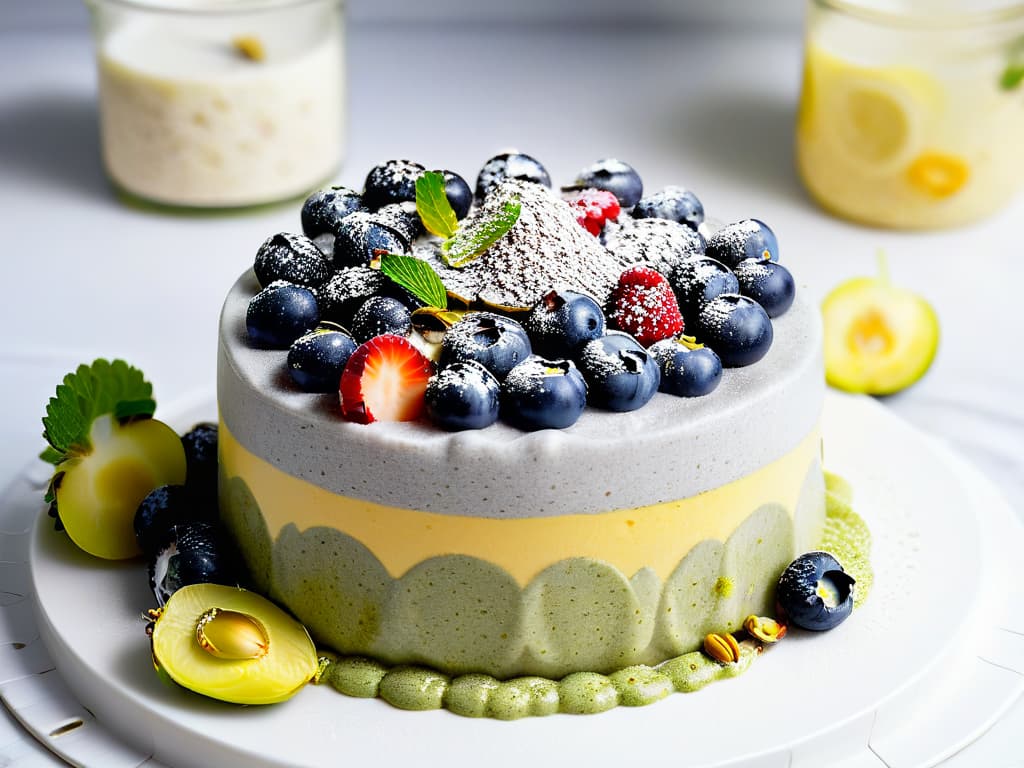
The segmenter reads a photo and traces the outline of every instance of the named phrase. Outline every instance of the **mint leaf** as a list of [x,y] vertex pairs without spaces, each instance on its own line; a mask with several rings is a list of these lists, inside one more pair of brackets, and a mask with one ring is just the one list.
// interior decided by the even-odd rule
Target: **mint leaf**
[[43,421],[43,436],[50,446],[40,456],[54,465],[71,455],[87,453],[89,449],[89,432],[95,419],[105,414],[114,414],[118,419],[148,417],[155,411],[155,403],[152,398],[152,386],[145,380],[141,371],[120,360],[110,361],[98,359],[89,366],[83,364],[73,373],[68,374],[58,386],[54,397],[50,398]]
[[479,256],[511,229],[519,218],[522,206],[517,200],[505,203],[500,211],[493,218],[479,219],[471,226],[462,228],[444,242],[441,252],[442,258],[448,266],[455,268],[463,267]]
[[393,281],[407,290],[429,306],[443,309],[447,308],[447,292],[442,282],[434,270],[427,262],[414,257],[389,253],[383,256],[380,265],[380,271]]
[[1014,90],[1021,86],[1024,81],[1024,63],[1011,63],[1003,72],[1000,79],[1000,87],[1004,90]]
[[447,198],[445,188],[445,180],[443,174],[433,171],[423,173],[415,182],[416,202],[416,208],[425,228],[433,234],[443,238],[449,238],[454,235],[459,226],[456,215]]

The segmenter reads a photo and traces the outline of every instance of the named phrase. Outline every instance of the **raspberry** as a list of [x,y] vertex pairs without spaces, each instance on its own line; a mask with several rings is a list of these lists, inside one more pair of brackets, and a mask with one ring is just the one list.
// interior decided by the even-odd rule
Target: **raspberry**
[[609,322],[617,328],[631,334],[645,347],[657,341],[675,336],[683,330],[684,324],[676,298],[667,280],[659,273],[649,267],[637,266],[629,269],[622,273],[610,299],[611,311],[608,316]]
[[603,190],[587,188],[568,194],[564,198],[567,203],[572,208],[578,222],[592,234],[596,236],[600,235],[606,221],[617,219],[621,211],[620,203],[613,193]]

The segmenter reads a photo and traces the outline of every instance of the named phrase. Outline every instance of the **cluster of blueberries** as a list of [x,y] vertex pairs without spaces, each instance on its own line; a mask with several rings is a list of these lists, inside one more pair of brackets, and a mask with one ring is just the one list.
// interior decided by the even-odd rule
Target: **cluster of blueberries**
[[[786,312],[795,297],[793,276],[778,261],[778,243],[770,228],[754,218],[738,222],[705,236],[703,205],[690,190],[671,186],[644,198],[642,181],[634,169],[618,160],[605,160],[584,169],[564,191],[595,189],[611,192],[633,219],[663,219],[691,233],[697,246],[676,263],[668,278],[688,326],[708,347],[680,337],[661,340],[645,348],[631,335],[608,327],[603,307],[586,294],[555,288],[546,293],[520,322],[494,312],[470,312],[443,333],[437,371],[426,388],[426,409],[434,422],[446,429],[481,428],[502,416],[523,429],[560,428],[574,423],[587,403],[610,410],[627,411],[642,407],[658,390],[682,396],[702,396],[717,387],[724,367],[747,365],[762,358],[772,343],[771,318]],[[361,194],[341,186],[315,192],[302,207],[303,235],[280,233],[269,238],[258,251],[253,269],[262,289],[250,302],[246,318],[250,341],[260,347],[288,349],[288,365],[294,381],[307,392],[337,392],[341,369],[358,345],[385,334],[409,337],[413,330],[413,313],[423,302],[371,265],[380,252],[411,254],[413,243],[424,232],[415,207],[415,181],[427,169],[416,163],[399,159],[372,168]],[[459,220],[507,178],[552,185],[545,167],[527,155],[509,152],[489,159],[480,171],[474,194],[462,176],[443,170],[449,202]]]

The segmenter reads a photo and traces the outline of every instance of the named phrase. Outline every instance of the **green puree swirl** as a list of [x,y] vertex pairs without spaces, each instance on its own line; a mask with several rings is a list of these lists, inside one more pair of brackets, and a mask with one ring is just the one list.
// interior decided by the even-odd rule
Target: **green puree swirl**
[[[350,696],[366,698],[380,697],[397,708],[409,710],[428,710],[444,708],[457,715],[511,720],[557,713],[594,714],[620,706],[643,706],[659,701],[673,692],[694,692],[715,681],[741,675],[761,652],[761,644],[751,638],[740,641],[740,659],[724,665],[700,651],[693,651],[652,666],[633,665],[607,675],[590,672],[575,672],[558,681],[536,676],[500,680],[484,674],[464,674],[453,677],[423,666],[389,666],[365,657],[343,657],[331,660],[319,680]],[[852,508],[852,490],[848,481],[826,472],[826,521],[819,547],[832,553],[856,580],[855,605],[860,606],[867,597],[874,579],[869,559],[872,535],[864,521]]]

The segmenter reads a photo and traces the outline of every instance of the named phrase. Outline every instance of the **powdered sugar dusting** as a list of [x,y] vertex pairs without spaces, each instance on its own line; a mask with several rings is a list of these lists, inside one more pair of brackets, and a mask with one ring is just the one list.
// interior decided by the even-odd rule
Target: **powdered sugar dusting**
[[669,275],[678,263],[689,257],[703,255],[704,249],[700,236],[687,226],[671,220],[651,218],[623,221],[621,226],[606,231],[606,243],[608,248],[629,264],[646,263],[663,275]]

